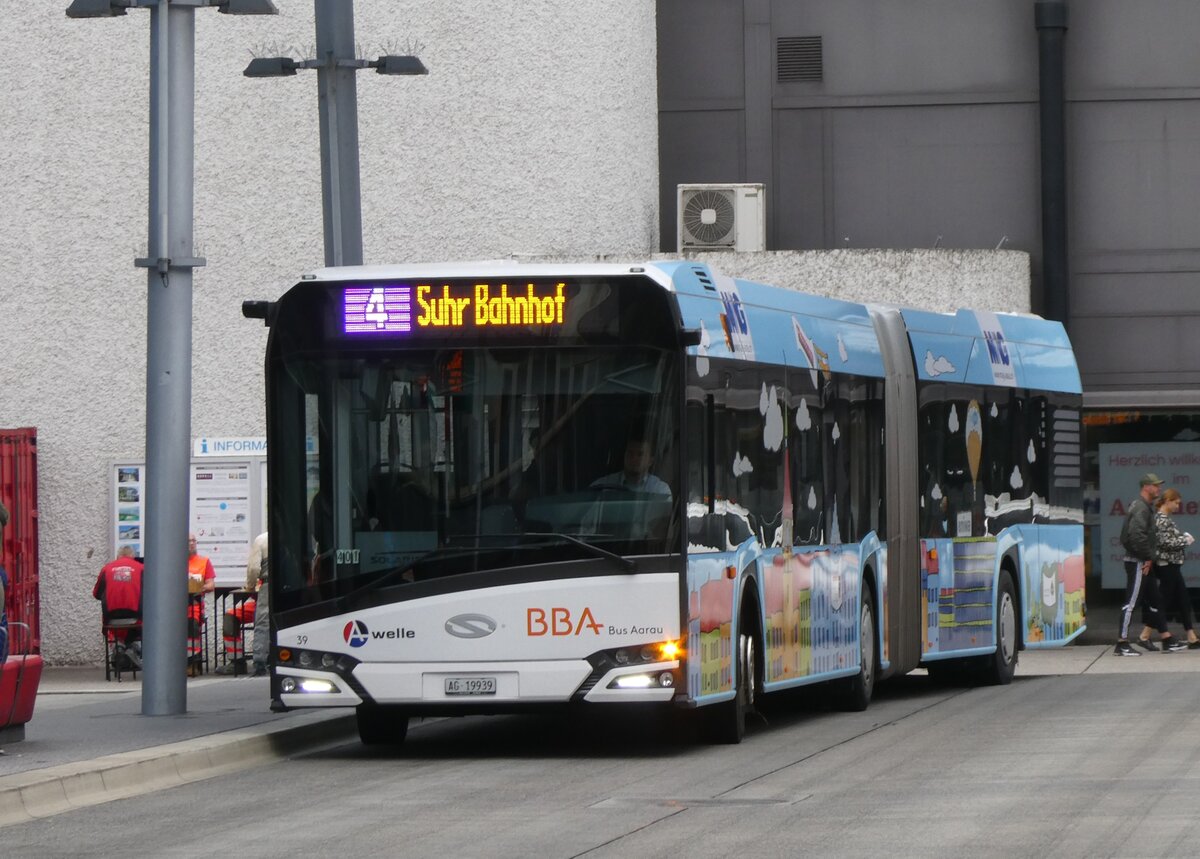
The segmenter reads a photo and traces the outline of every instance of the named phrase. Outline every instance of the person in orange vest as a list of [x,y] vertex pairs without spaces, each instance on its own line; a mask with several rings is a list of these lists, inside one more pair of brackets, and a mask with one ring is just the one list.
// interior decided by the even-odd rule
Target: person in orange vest
[[204,595],[215,590],[215,570],[210,560],[205,556],[198,554],[196,536],[189,533],[188,546],[188,650],[187,673],[189,677],[199,676],[202,667],[203,653],[203,643]]

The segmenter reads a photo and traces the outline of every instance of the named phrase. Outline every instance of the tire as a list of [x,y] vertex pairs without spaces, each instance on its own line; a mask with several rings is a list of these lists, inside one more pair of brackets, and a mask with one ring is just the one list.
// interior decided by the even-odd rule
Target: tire
[[[753,711],[755,705],[758,683],[757,677],[755,637],[752,632],[743,631],[738,634],[737,652],[738,659],[734,699],[703,709],[700,714],[705,719],[704,732],[708,742],[716,744],[739,744],[744,736],[747,713]],[[748,626],[744,621],[740,626],[742,630],[748,630]]]
[[994,685],[1007,685],[1013,678],[1018,660],[1018,634],[1016,593],[1011,572],[1006,568],[1001,570],[997,593],[996,613],[994,623],[994,639],[996,643],[996,652],[985,659],[985,665],[983,675],[985,682]]
[[864,584],[860,601],[860,631],[859,642],[860,658],[859,673],[845,681],[841,696],[842,710],[860,712],[867,709],[872,699],[877,667],[876,652],[877,637],[873,595],[869,587]]
[[356,707],[356,718],[358,731],[361,742],[365,745],[389,745],[400,746],[406,738],[408,726],[408,715],[402,708],[377,705],[363,704]]

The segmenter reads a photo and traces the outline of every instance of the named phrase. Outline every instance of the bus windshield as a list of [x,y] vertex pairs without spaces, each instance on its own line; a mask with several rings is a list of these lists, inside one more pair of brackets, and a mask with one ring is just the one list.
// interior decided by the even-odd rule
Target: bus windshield
[[277,521],[304,533],[289,535],[283,547],[306,546],[303,557],[279,558],[280,591],[307,592],[307,601],[503,568],[607,557],[612,571],[622,570],[624,556],[677,553],[679,542],[679,358],[671,351],[647,346],[598,346],[422,348],[365,352],[331,359],[328,354],[289,355],[278,369],[277,408],[295,409],[296,421],[284,424],[272,441],[277,482],[292,484],[271,502],[288,508]]

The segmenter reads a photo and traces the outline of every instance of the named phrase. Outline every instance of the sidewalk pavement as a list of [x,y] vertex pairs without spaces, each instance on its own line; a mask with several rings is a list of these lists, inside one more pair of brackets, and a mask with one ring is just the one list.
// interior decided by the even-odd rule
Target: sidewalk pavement
[[[356,735],[353,711],[345,708],[271,713],[267,678],[209,676],[188,680],[186,713],[175,716],[141,716],[141,679],[105,682],[103,667],[48,667],[43,674],[32,719],[25,728],[25,740],[6,744],[0,757],[0,826],[44,817],[77,808],[206,779],[330,744],[352,741]],[[1200,650],[1126,658],[1112,655],[1120,610],[1114,606],[1089,607],[1089,628],[1071,647],[1021,652],[1017,676],[1099,673],[1200,672]],[[1141,624],[1130,630],[1136,636]]]
[[106,682],[102,667],[47,667],[43,673],[31,721],[25,727],[25,740],[0,745],[0,826],[53,815],[76,808],[142,794],[247,768],[331,743],[347,742],[355,736],[354,712],[345,708],[271,713],[267,678],[208,676],[187,680],[187,713],[168,716],[141,716],[141,672],[136,679]]

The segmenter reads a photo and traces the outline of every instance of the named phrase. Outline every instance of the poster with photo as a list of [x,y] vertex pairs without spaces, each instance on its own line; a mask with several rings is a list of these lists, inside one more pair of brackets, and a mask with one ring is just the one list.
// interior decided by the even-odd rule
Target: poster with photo
[[143,495],[144,469],[141,465],[116,465],[112,504],[115,513],[113,520],[113,533],[115,548],[129,546],[137,557],[143,557],[142,542],[142,528],[144,521]]
[[[198,457],[190,462],[188,532],[196,534],[199,553],[208,557],[214,565],[217,587],[239,588],[244,586],[246,561],[253,538],[265,528],[265,457],[233,458]],[[116,461],[110,470],[110,559],[122,546],[129,546],[137,557],[143,557],[146,538],[146,514],[149,509],[147,469],[143,461]]]
[[[1124,590],[1126,580],[1123,560],[1125,553],[1120,541],[1120,535],[1129,503],[1140,493],[1139,479],[1144,473],[1153,472],[1164,481],[1162,489],[1173,488],[1182,494],[1183,506],[1173,518],[1178,529],[1200,536],[1200,501],[1192,488],[1200,484],[1200,442],[1152,442],[1148,443],[1116,443],[1099,445],[1100,487],[1099,509],[1100,552],[1093,552],[1093,566],[1101,564],[1101,587]],[[1187,585],[1192,588],[1200,586],[1200,541],[1186,550],[1182,569]]]

